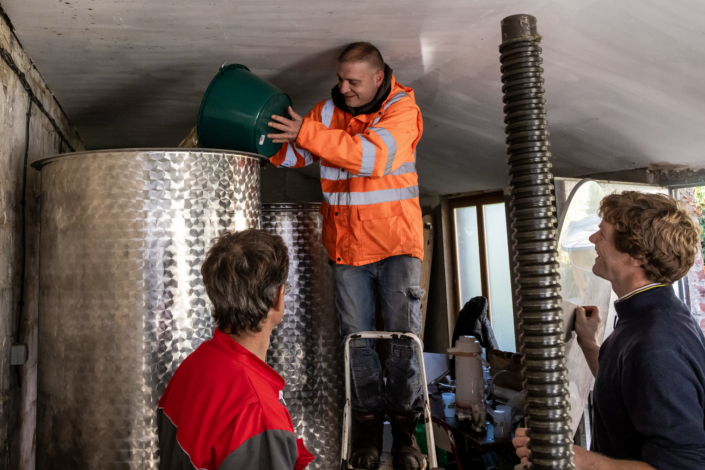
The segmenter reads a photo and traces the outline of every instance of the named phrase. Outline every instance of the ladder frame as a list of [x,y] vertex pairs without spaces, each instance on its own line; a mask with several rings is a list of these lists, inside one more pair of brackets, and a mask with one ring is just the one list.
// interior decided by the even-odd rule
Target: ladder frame
[[341,469],[351,469],[348,463],[351,451],[351,431],[352,421],[351,390],[350,339],[382,339],[389,340],[394,339],[411,340],[416,344],[416,348],[423,391],[423,413],[426,430],[426,434],[428,453],[428,468],[433,469],[437,468],[437,461],[430,406],[423,354],[423,345],[419,338],[412,333],[371,331],[350,334],[344,338],[345,384],[346,399],[344,408],[342,442],[341,449]]

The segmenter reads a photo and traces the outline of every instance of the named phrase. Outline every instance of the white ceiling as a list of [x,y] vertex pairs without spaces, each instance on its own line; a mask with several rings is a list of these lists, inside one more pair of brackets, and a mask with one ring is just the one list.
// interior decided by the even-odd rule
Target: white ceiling
[[525,13],[536,15],[543,44],[549,126],[556,175],[575,176],[644,167],[661,162],[703,167],[705,143],[705,3],[701,0],[432,0],[204,0],[0,0],[25,48],[89,149],[177,145],[195,123],[201,96],[219,66],[226,62],[243,63],[290,94],[299,113],[306,112],[335,85],[335,59],[342,46],[357,39],[376,43],[401,84],[414,88],[426,127],[418,153],[421,190],[428,195],[503,187],[507,181],[499,62],[500,20],[510,14]]

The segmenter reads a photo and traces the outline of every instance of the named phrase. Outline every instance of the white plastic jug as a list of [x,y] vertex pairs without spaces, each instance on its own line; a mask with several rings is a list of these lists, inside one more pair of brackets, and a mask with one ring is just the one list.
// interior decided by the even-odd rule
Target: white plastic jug
[[456,342],[455,347],[447,349],[447,353],[456,356],[456,406],[460,408],[470,408],[484,402],[484,385],[482,364],[485,362],[481,355],[482,349],[478,340],[471,336],[460,336]]

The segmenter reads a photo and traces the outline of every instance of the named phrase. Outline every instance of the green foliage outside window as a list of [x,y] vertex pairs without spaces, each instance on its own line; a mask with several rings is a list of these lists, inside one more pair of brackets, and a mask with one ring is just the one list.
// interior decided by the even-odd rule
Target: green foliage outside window
[[695,188],[695,204],[697,212],[700,225],[702,229],[701,238],[701,244],[705,252],[705,186]]

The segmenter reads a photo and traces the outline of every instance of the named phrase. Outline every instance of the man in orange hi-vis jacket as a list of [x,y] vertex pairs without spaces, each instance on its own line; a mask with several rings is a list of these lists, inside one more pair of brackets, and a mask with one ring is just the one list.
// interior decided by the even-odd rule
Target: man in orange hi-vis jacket
[[[301,167],[320,161],[324,202],[320,209],[324,219],[322,241],[335,268],[336,302],[343,335],[375,329],[375,301],[378,294],[386,331],[421,333],[420,299],[424,294],[419,285],[423,247],[422,213],[419,205],[415,150],[423,131],[422,117],[414,98],[413,90],[398,83],[376,47],[369,43],[350,44],[338,58],[338,84],[332,91],[332,98],[319,102],[303,120],[289,107],[290,118],[273,116],[269,126],[282,132],[267,135],[274,141],[286,144],[270,161],[277,167]],[[409,341],[392,340],[386,366],[386,391],[379,359],[371,340],[351,340],[351,367],[353,379],[353,445],[351,461],[354,468],[378,469],[382,444],[383,419],[387,410],[392,424],[394,469],[421,469],[424,462],[415,439],[415,423],[418,417],[416,402],[421,394],[418,360]]]

